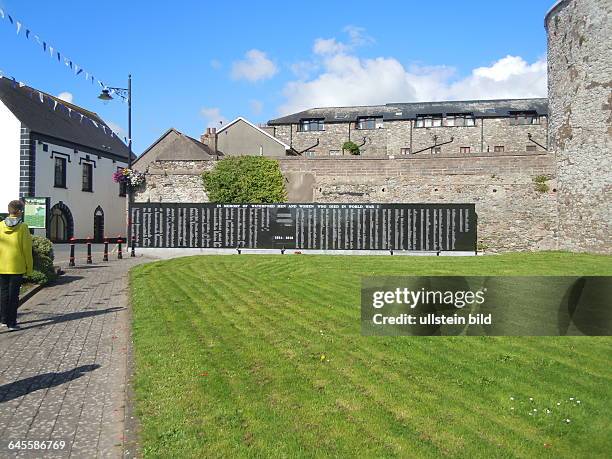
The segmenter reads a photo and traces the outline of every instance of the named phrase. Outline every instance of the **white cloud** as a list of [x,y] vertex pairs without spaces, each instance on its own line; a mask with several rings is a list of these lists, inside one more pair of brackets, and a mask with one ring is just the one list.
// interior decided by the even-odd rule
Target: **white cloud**
[[239,61],[235,61],[232,66],[231,75],[233,79],[244,79],[253,82],[268,79],[275,75],[278,71],[276,64],[268,58],[265,52],[255,49],[251,49],[245,55],[245,59]]
[[364,28],[352,25],[348,25],[342,29],[348,36],[348,42],[337,41],[336,38],[317,38],[314,43],[313,48],[313,52],[318,55],[330,55],[334,54],[345,53],[358,47],[374,43],[374,39],[370,36],[366,34]]
[[318,63],[313,61],[301,61],[292,63],[289,67],[293,74],[298,78],[302,80],[307,79],[314,73],[318,71],[320,67]]
[[262,112],[264,104],[259,100],[253,99],[249,101],[250,108],[252,113],[256,115],[258,115]]
[[222,67],[222,63],[217,59],[213,59],[210,61],[210,65],[213,69],[217,70],[221,68]]
[[341,53],[346,51],[350,48],[346,44],[339,42],[334,38],[326,39],[321,38],[317,38],[314,43],[313,47],[313,51],[315,54],[322,55]]
[[228,123],[228,119],[222,115],[220,109],[217,107],[203,107],[200,112],[201,116],[205,119],[207,123],[207,127],[214,127],[219,128],[219,127]]
[[62,92],[58,94],[57,97],[58,98],[68,103],[73,103],[73,94],[69,92]]
[[374,38],[366,34],[364,28],[352,25],[348,25],[342,30],[349,35],[350,42],[352,46],[361,46],[371,44],[375,42]]
[[337,52],[323,57],[321,71],[311,79],[288,82],[282,91],[286,101],[279,107],[279,114],[286,114],[314,107],[329,106],[385,104],[395,102],[536,97],[545,97],[547,92],[546,59],[540,59],[531,64],[518,56],[507,56],[494,62],[490,66],[475,68],[468,77],[457,78],[454,68],[443,66],[414,66],[406,67],[393,57],[361,58],[343,51]]

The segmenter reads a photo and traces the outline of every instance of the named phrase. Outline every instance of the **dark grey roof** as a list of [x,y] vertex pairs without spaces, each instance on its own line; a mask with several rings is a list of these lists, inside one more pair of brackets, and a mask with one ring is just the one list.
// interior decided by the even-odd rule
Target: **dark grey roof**
[[[105,122],[96,114],[80,107],[60,100],[50,95],[27,86],[21,86],[8,78],[0,77],[0,99],[19,120],[33,132],[59,139],[127,159],[129,148],[115,135],[111,135],[111,130]],[[98,127],[87,119],[91,119],[97,123]],[[72,112],[68,111],[67,107],[71,108]],[[86,118],[80,118],[82,113]],[[42,103],[40,98],[42,93]]]
[[416,115],[470,113],[478,117],[508,117],[514,111],[534,111],[541,115],[548,115],[548,100],[544,98],[528,99],[479,100],[467,101],[450,101],[403,103],[392,103],[375,106],[363,106],[314,108],[268,121],[269,125],[295,124],[304,119],[322,119],[326,122],[343,122],[354,121],[361,117],[381,117],[385,120],[403,120],[416,119]]
[[134,163],[135,167],[143,168],[149,164],[157,160],[174,161],[194,161],[211,160],[216,159],[215,153],[206,145],[193,138],[188,136],[173,128],[170,128],[142,153]]

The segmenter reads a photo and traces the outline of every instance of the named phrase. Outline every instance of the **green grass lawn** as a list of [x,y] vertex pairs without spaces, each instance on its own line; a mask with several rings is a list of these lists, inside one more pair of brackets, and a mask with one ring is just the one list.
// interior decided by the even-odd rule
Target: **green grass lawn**
[[364,337],[360,335],[360,280],[368,275],[563,275],[612,275],[612,257],[554,253],[455,258],[448,257],[332,256],[208,256],[183,258],[140,265],[130,273],[136,369],[135,384],[137,414],[142,424],[141,440],[145,457],[168,457],[608,457],[612,447],[612,337]]

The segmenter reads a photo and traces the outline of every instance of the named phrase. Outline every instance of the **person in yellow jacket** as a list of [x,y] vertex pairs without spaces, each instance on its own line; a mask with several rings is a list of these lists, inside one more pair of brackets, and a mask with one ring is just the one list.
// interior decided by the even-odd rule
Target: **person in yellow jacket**
[[0,326],[6,326],[11,331],[19,330],[16,320],[19,300],[19,293],[23,275],[31,275],[33,268],[32,245],[32,239],[29,228],[23,221],[24,203],[18,200],[10,201],[8,206],[9,216],[0,223]]

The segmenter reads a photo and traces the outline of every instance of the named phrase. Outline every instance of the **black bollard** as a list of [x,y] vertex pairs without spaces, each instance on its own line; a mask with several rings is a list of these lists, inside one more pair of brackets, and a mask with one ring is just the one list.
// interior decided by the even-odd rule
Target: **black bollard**
[[92,264],[91,247],[91,239],[89,236],[87,239],[87,259],[86,263],[88,264]]
[[130,255],[131,257],[135,257],[136,256],[135,251],[136,237],[133,235],[131,239],[131,250]]
[[104,248],[103,261],[109,261],[108,256],[108,241],[106,238],[104,241]]
[[72,238],[70,238],[70,252],[69,265],[70,267],[74,267],[75,265],[75,248],[74,237]]
[[118,255],[117,257],[118,259],[122,259],[123,258],[122,251],[122,240],[120,237],[117,239],[118,245]]

